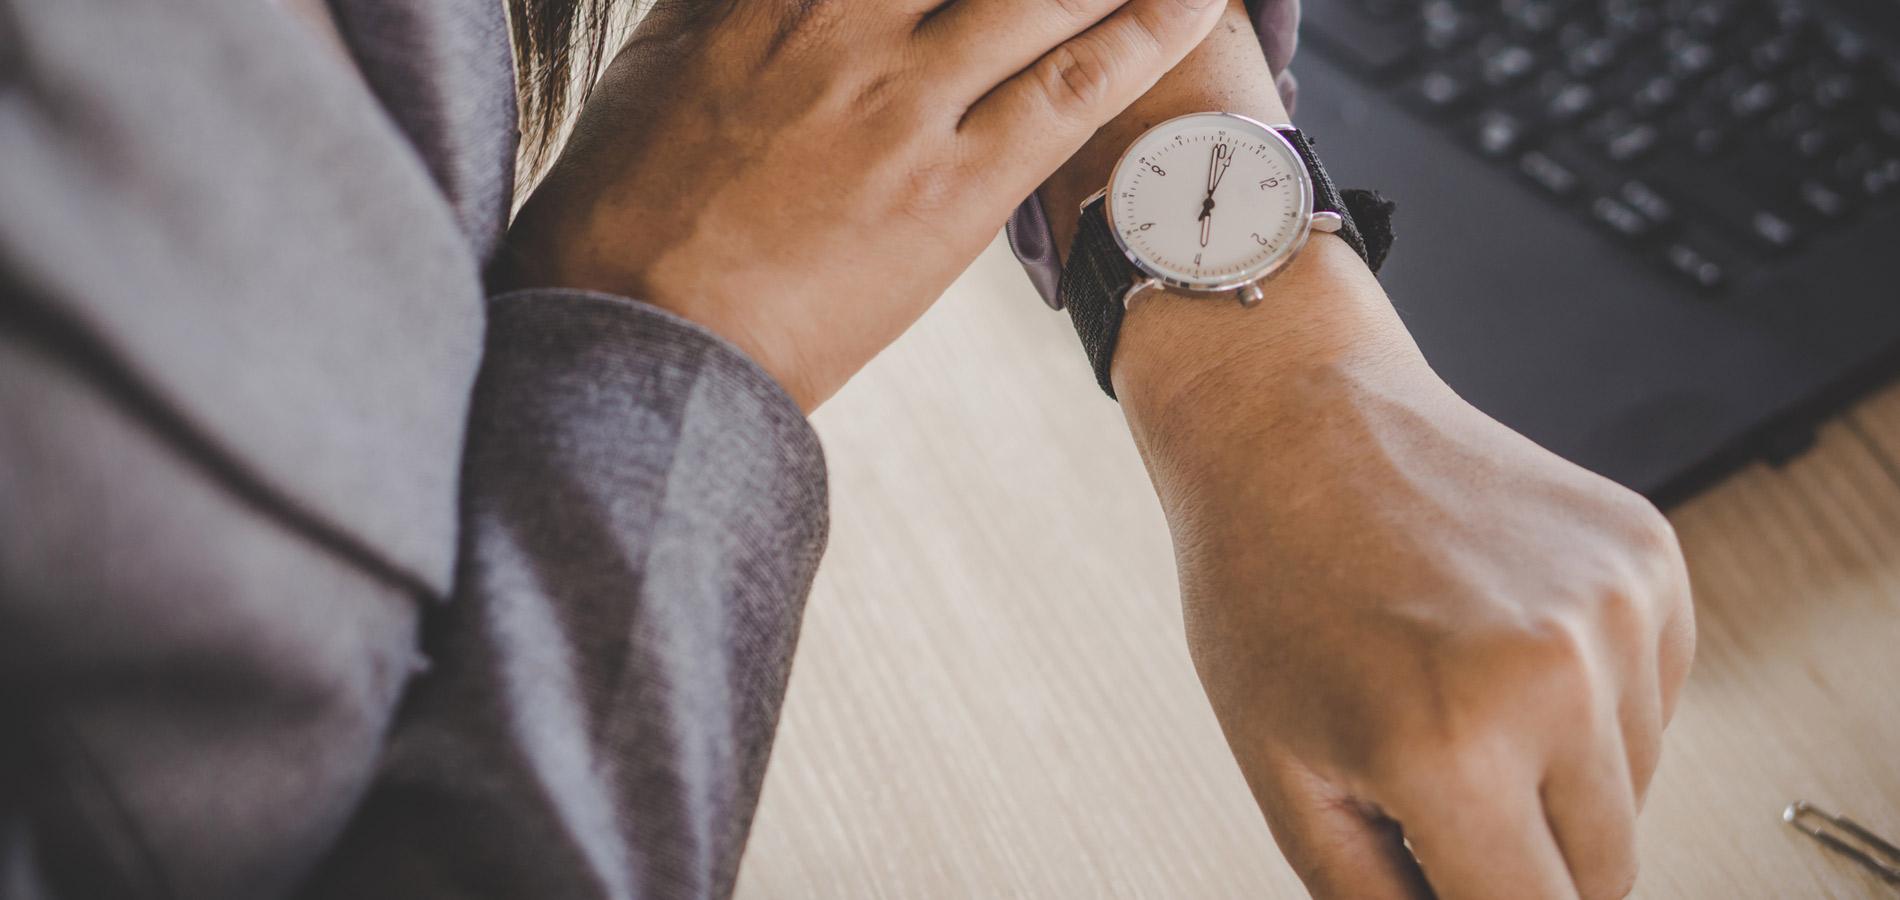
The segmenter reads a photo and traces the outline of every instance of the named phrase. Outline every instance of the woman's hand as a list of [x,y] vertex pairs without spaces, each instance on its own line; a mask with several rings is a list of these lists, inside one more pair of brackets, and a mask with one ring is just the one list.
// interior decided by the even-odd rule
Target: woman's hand
[[735,0],[709,3],[697,11],[688,3],[662,3],[616,57],[584,110],[568,147],[520,214],[493,279],[498,287],[562,286],[624,293],[695,320],[747,350],[806,410],[815,407],[915,319],[990,241],[1013,206],[1196,44],[1220,15],[1218,0]]
[[1635,818],[1659,758],[1661,737],[1689,665],[1695,637],[1687,576],[1671,527],[1643,498],[1551,454],[1467,405],[1430,372],[1364,266],[1340,240],[1318,237],[1258,310],[1160,296],[1131,310],[1113,376],[1175,534],[1190,651],[1232,748],[1288,860],[1321,900],[1621,898],[1636,875]]
[[[1339,238],[1317,235],[1254,308],[1155,293],[1134,304],[1123,324],[1111,377],[1174,533],[1191,654],[1232,748],[1287,858],[1319,900],[1613,898],[1625,894],[1635,871],[1634,821],[1694,647],[1686,573],[1670,526],[1643,498],[1561,460],[1464,403],[1430,370],[1368,269]],[[1060,243],[1072,232],[1075,201],[1101,185],[1123,148],[1154,121],[1214,108],[1286,120],[1240,0],[1232,0],[1227,22],[1041,189]]]

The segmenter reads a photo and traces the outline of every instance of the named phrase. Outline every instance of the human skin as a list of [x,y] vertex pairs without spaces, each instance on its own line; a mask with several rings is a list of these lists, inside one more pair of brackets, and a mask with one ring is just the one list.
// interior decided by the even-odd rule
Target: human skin
[[654,9],[614,59],[579,116],[572,137],[514,222],[490,280],[497,289],[549,286],[597,289],[635,297],[700,323],[736,344],[772,375],[805,410],[813,409],[919,316],[987,245],[1012,208],[1090,136],[1198,43],[1221,13],[1221,0],[726,0],[664,3]]
[[[1317,898],[1609,898],[1627,895],[1638,871],[1634,824],[1694,649],[1689,583],[1672,527],[1646,500],[1541,449],[1464,402],[1431,371],[1365,264],[1337,237],[1318,234],[1254,309],[1171,294],[1144,294],[1128,313],[1110,375],[1173,532],[1191,655],[1233,752],[1286,858]],[[1078,202],[1101,187],[1121,150],[1150,125],[1182,113],[1222,109],[1277,123],[1288,120],[1238,0],[1205,42],[1045,183],[1040,192],[1063,249],[1073,233]]]
[[[1126,319],[1112,377],[1173,532],[1192,656],[1233,751],[1288,860],[1319,898],[1427,897],[1536,898],[1622,896],[1635,876],[1633,822],[1694,647],[1687,581],[1671,528],[1647,502],[1540,449],[1461,401],[1426,365],[1377,283],[1342,241],[1322,234],[1270,286],[1259,308],[1162,295],[1140,301]],[[642,298],[699,322],[748,351],[809,410],[912,321],[988,241],[1015,202],[1070,158],[1040,189],[1062,245],[1073,230],[1075,203],[1101,186],[1121,149],[1150,124],[1180,113],[1220,109],[1282,122],[1286,118],[1239,3],[1193,10],[1181,0],[962,0],[926,17],[935,0],[830,0],[816,5],[740,0],[725,17],[705,21],[662,6],[612,65],[561,158],[514,225],[497,285],[591,287]],[[1082,44],[1047,54],[1079,31]]]

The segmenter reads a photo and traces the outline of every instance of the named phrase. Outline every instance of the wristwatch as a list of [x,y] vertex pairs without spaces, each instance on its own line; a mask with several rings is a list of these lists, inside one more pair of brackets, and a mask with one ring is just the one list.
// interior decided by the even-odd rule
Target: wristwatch
[[1114,398],[1108,372],[1126,306],[1147,291],[1167,289],[1194,297],[1233,299],[1250,308],[1265,298],[1264,284],[1300,254],[1314,231],[1337,234],[1377,273],[1391,245],[1393,204],[1373,192],[1335,189],[1304,134],[1291,125],[1269,126],[1247,117],[1223,111],[1184,115],[1159,123],[1134,141],[1115,166],[1106,188],[1083,203],[1078,229],[1059,282],[1058,298],[1069,310],[1103,390]]

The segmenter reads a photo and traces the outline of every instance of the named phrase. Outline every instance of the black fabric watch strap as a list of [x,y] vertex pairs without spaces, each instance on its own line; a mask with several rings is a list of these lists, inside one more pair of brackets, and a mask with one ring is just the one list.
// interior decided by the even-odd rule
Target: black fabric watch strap
[[[1109,373],[1125,309],[1124,295],[1140,274],[1125,257],[1107,222],[1105,196],[1084,207],[1058,287],[1058,296],[1068,310],[1101,387],[1112,399],[1115,395]],[[1377,274],[1394,240],[1391,222],[1395,204],[1373,192],[1354,189],[1338,190],[1323,168],[1308,138],[1296,128],[1275,128],[1290,142],[1305,164],[1314,192],[1315,212],[1337,212],[1343,220],[1338,234]]]

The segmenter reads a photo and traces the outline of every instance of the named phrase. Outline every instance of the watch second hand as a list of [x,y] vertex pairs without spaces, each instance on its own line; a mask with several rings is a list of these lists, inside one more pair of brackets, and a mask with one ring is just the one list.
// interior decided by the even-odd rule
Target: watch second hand
[[1231,162],[1231,156],[1225,143],[1214,145],[1210,159],[1207,196],[1204,198],[1199,216],[1201,224],[1200,244],[1203,248],[1208,245],[1211,235],[1211,212],[1214,207],[1213,196],[1228,166]]

